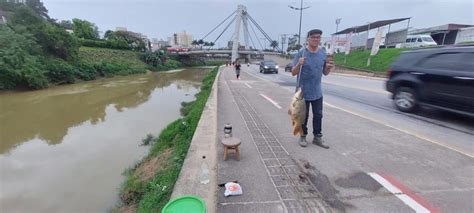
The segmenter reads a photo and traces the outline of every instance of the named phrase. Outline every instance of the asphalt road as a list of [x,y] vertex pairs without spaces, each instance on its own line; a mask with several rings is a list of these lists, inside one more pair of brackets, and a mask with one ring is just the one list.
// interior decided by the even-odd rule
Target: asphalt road
[[[260,74],[257,65],[244,65],[241,80],[236,80],[231,68],[226,68],[221,75],[220,87],[224,89],[220,96],[219,121],[220,126],[229,121],[233,121],[235,132],[245,141],[254,141],[255,147],[242,145],[242,159],[239,163],[225,162],[219,164],[219,180],[223,181],[236,177],[247,189],[246,196],[230,200],[226,198],[219,198],[219,209],[223,211],[234,212],[231,207],[241,205],[237,209],[254,205],[266,209],[270,204],[278,206],[276,212],[282,209],[292,210],[300,208],[299,204],[310,206],[309,201],[322,208],[318,211],[379,212],[411,212],[415,211],[474,212],[474,133],[473,119],[454,114],[428,109],[416,114],[408,114],[397,111],[392,104],[389,93],[384,90],[384,81],[379,79],[333,74],[323,77],[324,108],[323,129],[324,138],[331,148],[327,150],[313,145],[303,148],[296,145],[297,138],[291,135],[286,108],[296,85],[296,79],[281,69],[278,74]],[[284,175],[279,174],[271,162],[274,155],[279,161],[286,156],[285,152],[296,162],[303,163],[303,171],[299,170],[300,174],[311,180],[312,186],[306,191],[298,185],[281,185],[280,179],[273,179],[288,176],[292,180],[292,173],[282,164]],[[265,141],[270,147],[261,147],[259,140]],[[264,178],[268,173],[272,180],[273,186]],[[313,196],[308,192],[318,191],[318,196]],[[279,192],[277,196],[272,194],[272,188]],[[240,112],[236,114],[235,103]],[[310,142],[313,136],[308,136]]]
[[[332,74],[323,77],[323,91],[326,103],[334,105],[342,109],[355,113],[384,124],[388,125],[406,132],[434,142],[446,147],[469,155],[474,157],[474,118],[467,116],[425,107],[413,114],[400,112],[395,107],[392,102],[390,93],[385,90],[385,82],[383,79],[349,75]],[[296,85],[296,78],[281,68],[279,74],[265,74],[259,73],[257,64],[247,67],[248,72],[257,76],[276,83],[288,89],[294,89]]]

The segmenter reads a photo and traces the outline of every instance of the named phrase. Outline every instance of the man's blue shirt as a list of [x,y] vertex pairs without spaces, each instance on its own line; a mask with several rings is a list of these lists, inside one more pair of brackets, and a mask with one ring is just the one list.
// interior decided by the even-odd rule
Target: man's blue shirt
[[305,57],[305,61],[300,72],[297,77],[301,74],[300,81],[300,85],[302,89],[304,98],[307,101],[311,101],[319,99],[322,97],[321,80],[323,72],[323,69],[326,58],[326,53],[323,48],[319,48],[317,52],[313,53],[307,49],[301,49],[295,56],[293,60],[293,67],[297,65],[300,57]]

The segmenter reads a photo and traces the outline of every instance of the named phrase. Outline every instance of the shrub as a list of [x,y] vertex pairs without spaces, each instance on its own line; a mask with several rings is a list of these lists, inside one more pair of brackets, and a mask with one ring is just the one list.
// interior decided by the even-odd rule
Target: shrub
[[60,59],[54,58],[48,58],[45,62],[45,69],[47,72],[47,76],[50,82],[58,84],[70,83],[74,83],[75,81],[75,71],[74,67],[64,61]]
[[76,76],[81,79],[87,81],[96,79],[97,75],[96,69],[93,64],[91,64],[83,61],[76,64]]

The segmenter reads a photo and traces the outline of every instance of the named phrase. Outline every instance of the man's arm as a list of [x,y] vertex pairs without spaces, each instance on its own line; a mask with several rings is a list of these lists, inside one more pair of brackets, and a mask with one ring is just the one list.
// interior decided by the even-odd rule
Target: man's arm
[[332,59],[329,60],[328,59],[325,65],[325,69],[324,67],[323,73],[325,76],[329,74],[334,68],[335,67],[334,64],[334,60]]
[[[303,66],[305,58],[303,57],[299,57],[295,66],[293,66],[291,70],[292,76],[293,76],[297,75],[300,71],[301,70],[301,66]],[[296,57],[298,57],[297,55]],[[296,58],[295,59],[296,61]]]
[[301,66],[298,62],[295,67],[294,65],[291,70],[292,76],[294,76],[298,74],[300,72]]

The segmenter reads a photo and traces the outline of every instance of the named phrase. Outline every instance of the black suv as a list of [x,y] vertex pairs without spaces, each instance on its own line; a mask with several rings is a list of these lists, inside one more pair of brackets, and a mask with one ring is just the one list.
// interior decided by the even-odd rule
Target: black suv
[[260,72],[265,74],[265,73],[269,72],[274,73],[278,73],[278,66],[274,61],[270,60],[265,60],[261,62],[260,63]]
[[386,83],[386,89],[394,95],[392,97],[396,106],[400,111],[407,112],[413,112],[421,105],[425,105],[446,110],[474,116],[474,46],[454,46],[448,47],[414,50],[401,53],[400,57],[393,63],[388,71],[388,80]]

